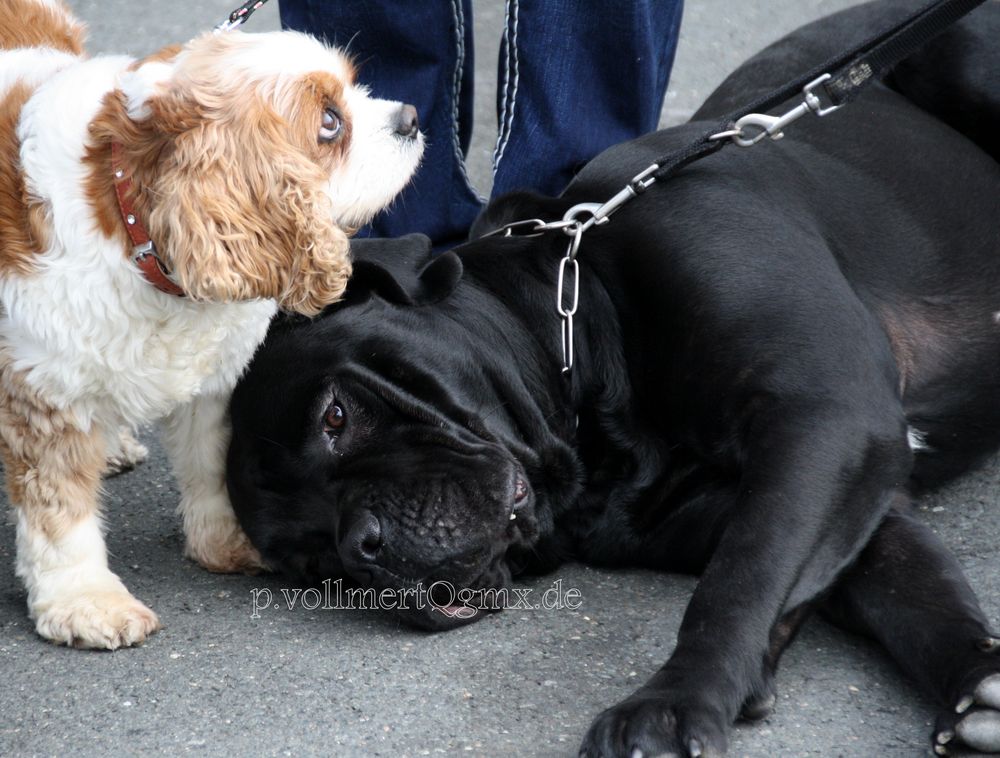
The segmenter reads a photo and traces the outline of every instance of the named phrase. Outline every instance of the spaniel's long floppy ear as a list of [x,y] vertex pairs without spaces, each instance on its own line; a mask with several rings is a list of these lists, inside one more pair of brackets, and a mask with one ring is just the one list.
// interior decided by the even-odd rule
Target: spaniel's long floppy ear
[[463,270],[460,258],[451,250],[433,257],[431,251],[431,242],[425,235],[411,234],[397,239],[361,239],[353,241],[354,273],[348,286],[347,300],[356,301],[375,294],[390,302],[403,305],[425,305],[440,301],[449,295],[461,278]]
[[228,116],[222,112],[231,104],[198,102],[169,93],[149,99],[149,125],[167,136],[153,187],[155,201],[149,217],[150,231],[187,292],[194,298],[221,301],[275,298],[283,308],[311,316],[341,297],[351,272],[347,235],[336,225],[324,187],[327,177],[321,166],[290,141],[287,123],[251,91]]

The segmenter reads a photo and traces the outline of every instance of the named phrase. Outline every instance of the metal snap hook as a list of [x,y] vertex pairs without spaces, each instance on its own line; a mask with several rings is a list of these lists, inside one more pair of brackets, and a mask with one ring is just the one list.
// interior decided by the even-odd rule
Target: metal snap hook
[[[775,140],[780,139],[784,136],[781,130],[790,120],[785,117],[772,116],[767,114],[752,113],[744,116],[735,122],[735,128],[737,132],[731,139],[740,147],[749,147],[769,137]],[[747,135],[747,128],[755,128],[760,130],[752,136]]]

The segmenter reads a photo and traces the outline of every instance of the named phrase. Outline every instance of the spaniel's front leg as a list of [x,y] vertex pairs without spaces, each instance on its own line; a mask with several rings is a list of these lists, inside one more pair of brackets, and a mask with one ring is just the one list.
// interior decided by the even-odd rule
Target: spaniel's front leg
[[0,450],[4,463],[8,492],[16,513],[17,571],[28,592],[29,612],[41,636],[58,643],[80,647],[113,649],[139,643],[161,626],[154,612],[132,596],[118,577],[109,569],[98,509],[98,491],[106,453],[104,431],[92,425],[86,428],[72,411],[52,408],[15,377],[7,376],[0,402]]
[[258,552],[250,543],[237,521],[227,494],[225,480],[225,460],[230,431],[228,415],[228,395],[205,395],[197,398],[175,410],[166,421],[166,442],[181,493],[180,511],[186,540],[185,554],[210,571],[225,573],[256,572],[264,567]]

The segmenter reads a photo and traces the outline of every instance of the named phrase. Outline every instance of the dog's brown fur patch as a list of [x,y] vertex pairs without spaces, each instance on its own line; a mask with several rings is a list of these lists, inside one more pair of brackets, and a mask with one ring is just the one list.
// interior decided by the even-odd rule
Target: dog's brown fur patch
[[178,54],[182,50],[182,46],[178,44],[173,44],[167,46],[152,54],[141,59],[138,59],[129,66],[129,70],[133,71],[145,64],[153,62],[166,63],[172,61]]
[[[303,78],[289,120],[297,141],[310,156],[327,171],[331,172],[338,161],[342,160],[350,148],[352,132],[351,115],[344,97],[344,85],[337,77],[325,72],[315,72]],[[317,127],[324,108],[331,106],[341,115],[343,130],[341,137],[334,142],[326,144],[319,143],[317,139]]]
[[[111,153],[112,142],[125,132],[126,115],[121,93],[113,92],[106,95],[101,108],[89,127],[91,137],[86,146],[82,162],[88,169],[85,185],[85,195],[93,211],[94,217],[101,232],[109,238],[120,237],[126,257],[129,257],[130,250],[127,245],[127,235],[122,223],[114,186]],[[137,215],[144,224],[146,214],[137,206],[147,206],[148,202],[136,202],[134,195],[131,199],[136,205]],[[132,182],[133,191],[138,187],[137,182]]]
[[0,49],[11,49],[31,47],[46,47],[78,55],[84,52],[85,27],[73,18],[68,9],[60,2],[56,8],[43,3],[30,0],[0,0]]
[[105,440],[98,431],[83,431],[70,413],[53,408],[28,386],[22,374],[14,369],[9,354],[0,350],[0,452],[4,463],[7,486],[12,504],[22,510],[29,528],[38,531],[51,541],[56,541],[81,520],[95,513],[98,507],[98,491],[105,460]]
[[32,271],[34,257],[46,247],[46,213],[44,207],[28,198],[20,161],[20,143],[16,132],[21,110],[33,91],[24,84],[16,84],[7,91],[0,102],[0,275],[15,273],[25,275]]

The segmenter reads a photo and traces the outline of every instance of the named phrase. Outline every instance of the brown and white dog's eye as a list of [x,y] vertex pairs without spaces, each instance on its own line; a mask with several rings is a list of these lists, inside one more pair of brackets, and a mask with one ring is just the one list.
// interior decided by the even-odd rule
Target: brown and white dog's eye
[[323,420],[326,433],[332,435],[336,435],[343,427],[346,421],[346,417],[342,407],[338,405],[335,400],[326,410]]
[[323,113],[321,127],[319,131],[318,139],[320,143],[327,143],[332,142],[339,138],[343,130],[342,120],[335,110],[331,108],[326,108]]

